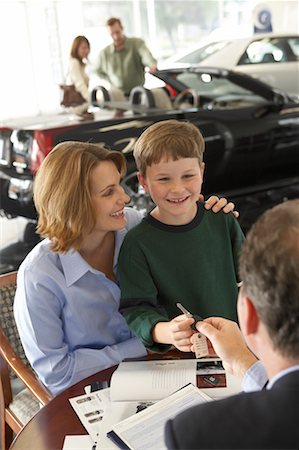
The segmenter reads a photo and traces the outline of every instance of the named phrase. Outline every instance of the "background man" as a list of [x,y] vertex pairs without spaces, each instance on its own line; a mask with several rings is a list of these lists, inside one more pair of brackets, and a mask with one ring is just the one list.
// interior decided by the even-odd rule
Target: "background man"
[[240,273],[243,285],[239,293],[238,304],[238,316],[243,338],[236,324],[226,319],[212,318],[197,323],[198,330],[210,339],[217,353],[223,361],[226,369],[239,377],[245,374],[244,385],[249,381],[260,382],[260,389],[265,380],[264,367],[269,381],[265,389],[259,391],[243,393],[220,401],[211,402],[187,410],[166,424],[166,443],[170,449],[205,449],[218,448],[283,449],[298,448],[299,440],[298,418],[299,414],[299,223],[299,200],[293,200],[279,205],[265,213],[252,228],[242,249],[240,260]]
[[145,80],[144,71],[145,67],[149,67],[150,71],[156,71],[157,62],[147,47],[142,39],[133,37],[129,38],[124,35],[122,25],[120,19],[116,18],[110,18],[106,24],[113,41],[113,43],[104,48],[100,53],[96,66],[96,72],[100,77],[109,81],[112,87],[121,89],[128,96],[132,88],[139,85],[143,85]]

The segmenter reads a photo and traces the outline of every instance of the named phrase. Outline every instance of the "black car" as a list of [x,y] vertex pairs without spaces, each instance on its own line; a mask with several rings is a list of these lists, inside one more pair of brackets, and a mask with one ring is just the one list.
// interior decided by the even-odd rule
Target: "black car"
[[286,95],[253,78],[230,70],[191,66],[187,68],[157,71],[154,75],[162,87],[150,90],[140,87],[134,88],[128,101],[116,102],[106,90],[100,87],[93,89],[92,96],[95,113],[95,120],[81,121],[70,114],[65,113],[54,116],[32,118],[21,121],[8,121],[0,126],[0,170],[1,208],[7,216],[24,216],[35,220],[36,214],[32,200],[32,187],[35,173],[41,162],[58,142],[69,140],[105,143],[109,148],[123,152],[127,158],[128,170],[123,185],[132,198],[132,206],[145,211],[150,205],[150,200],[138,185],[132,151],[137,138],[145,128],[155,122],[168,119],[188,120],[197,125],[203,134],[206,144],[204,159],[206,164],[203,191],[205,195],[216,193],[234,200],[241,215],[240,222],[245,232],[264,210],[288,198],[299,197],[299,104]]

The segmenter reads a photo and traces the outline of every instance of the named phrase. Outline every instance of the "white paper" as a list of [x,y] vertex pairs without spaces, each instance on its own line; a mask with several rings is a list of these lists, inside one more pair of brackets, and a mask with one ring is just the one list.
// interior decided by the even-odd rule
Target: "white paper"
[[186,409],[198,404],[211,400],[211,398],[204,394],[197,388],[191,384],[167,397],[144,410],[113,426],[113,431],[125,442],[127,446],[133,450],[141,450],[166,449],[164,442],[164,428],[167,421]]
[[[107,432],[111,431],[114,425],[129,417],[136,415],[137,407],[141,401],[124,401],[120,402],[110,401],[110,394],[111,388],[101,390],[88,394],[82,395],[69,399],[71,404],[83,425],[91,437],[93,441],[97,441],[97,450],[102,449],[114,449],[118,448],[107,436]],[[238,379],[229,374],[226,374],[227,378],[227,388],[201,389],[200,392],[205,393],[212,399],[222,398],[236,393],[241,390],[241,385]],[[97,422],[91,423],[87,420],[93,416],[84,416],[87,414],[103,409],[103,413],[98,413],[104,416],[102,420]],[[63,450],[73,450],[73,447],[64,447]],[[136,416],[143,417],[139,415],[144,413],[146,410],[138,413]],[[196,374],[196,366],[191,370]],[[86,450],[82,446],[79,450]],[[79,401],[88,398],[88,401]],[[73,444],[76,445],[76,438]],[[154,405],[147,409],[152,409]],[[97,413],[93,415],[97,418]],[[202,363],[206,360],[200,360]],[[174,414],[178,414],[176,410]],[[68,438],[66,443],[68,446]],[[206,361],[211,361],[208,358]]]
[[93,441],[91,437],[88,435],[68,435],[70,436],[65,436],[65,438],[62,450],[91,450],[93,445]]
[[[115,423],[119,422],[136,413],[139,402],[110,402],[110,388],[83,395],[68,399],[84,427],[91,437],[93,442],[97,443],[97,449],[113,449],[117,448],[113,442],[107,437],[107,433]],[[103,419],[91,423],[90,418],[96,418],[101,416]],[[98,414],[97,411],[104,411]],[[90,446],[88,450],[92,450]]]
[[144,401],[151,400],[156,401],[166,397],[182,387],[189,383],[196,385],[196,365],[197,361],[195,359],[189,360],[163,360],[147,361],[125,362],[121,363],[113,374],[111,381],[111,401]]

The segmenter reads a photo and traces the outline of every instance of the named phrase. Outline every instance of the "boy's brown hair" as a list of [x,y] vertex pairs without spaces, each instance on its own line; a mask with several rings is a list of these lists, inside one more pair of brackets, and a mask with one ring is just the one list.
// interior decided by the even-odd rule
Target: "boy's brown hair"
[[160,162],[163,158],[173,160],[177,160],[181,158],[197,158],[201,167],[203,160],[203,156],[205,145],[203,137],[198,128],[190,122],[186,121],[170,120],[165,120],[154,124],[147,128],[141,135],[135,144],[134,155],[137,167],[142,176],[146,176],[146,168],[152,165]]

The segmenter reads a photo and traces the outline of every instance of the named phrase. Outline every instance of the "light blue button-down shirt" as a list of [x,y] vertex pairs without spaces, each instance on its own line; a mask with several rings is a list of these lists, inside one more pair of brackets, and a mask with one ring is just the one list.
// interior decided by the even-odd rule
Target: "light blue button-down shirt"
[[[34,248],[20,266],[18,273],[17,288],[14,306],[15,319],[27,358],[39,377],[52,393],[56,394],[71,385],[94,373],[119,363],[125,358],[145,356],[146,351],[143,345],[130,331],[124,318],[119,312],[120,289],[118,285],[110,280],[101,272],[92,268],[77,251],[72,250],[65,253],[52,253],[49,240],[45,239]],[[127,228],[116,232],[114,260],[114,272],[117,267],[117,260],[120,247],[127,230],[138,223],[141,219],[140,213],[126,207]]]
[[268,382],[268,377],[265,368],[261,362],[258,361],[250,367],[247,371],[242,381],[242,390],[246,392],[258,391],[262,389],[266,386],[270,390],[277,380],[290,373],[294,371],[299,371],[299,365],[295,365],[283,370],[278,373]]

